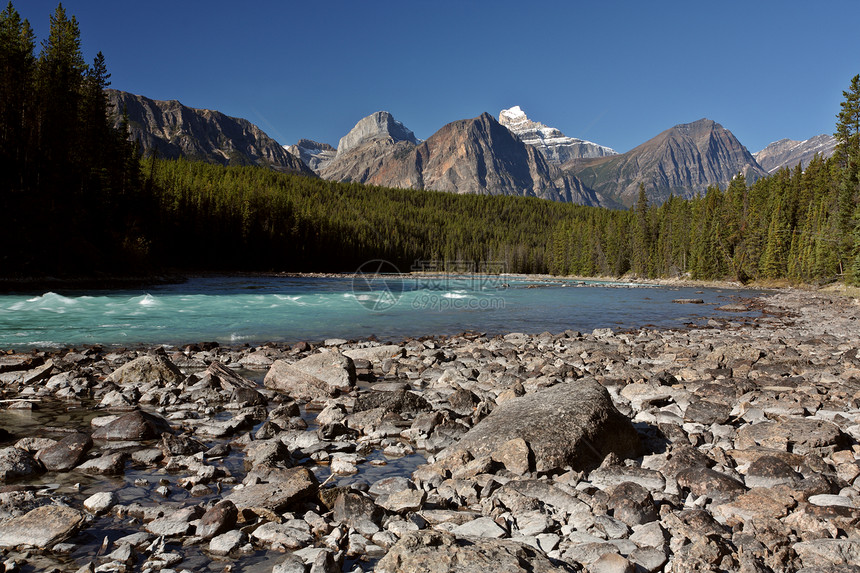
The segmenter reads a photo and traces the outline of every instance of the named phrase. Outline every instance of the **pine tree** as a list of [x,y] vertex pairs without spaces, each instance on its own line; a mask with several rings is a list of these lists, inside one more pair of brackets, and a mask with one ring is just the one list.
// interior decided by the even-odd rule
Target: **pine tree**
[[79,27],[76,18],[68,16],[60,3],[50,19],[50,30],[48,38],[42,42],[42,48],[38,60],[37,93],[40,115],[37,126],[39,147],[43,155],[42,171],[51,171],[54,176],[65,177],[70,166],[75,141],[82,83],[86,66],[81,52]]
[[4,214],[9,212],[5,207],[6,193],[16,190],[20,191],[24,185],[23,177],[27,158],[28,129],[31,121],[30,114],[32,110],[31,95],[35,70],[35,37],[27,19],[21,19],[10,1],[6,8],[0,15],[0,199]]
[[841,110],[838,115],[835,136],[838,142],[835,154],[842,169],[838,203],[839,229],[844,240],[840,244],[840,250],[848,261],[848,278],[853,282],[860,282],[860,215],[858,203],[858,193],[860,193],[860,75],[855,75],[852,79],[848,90],[843,92],[844,101],[840,104]]

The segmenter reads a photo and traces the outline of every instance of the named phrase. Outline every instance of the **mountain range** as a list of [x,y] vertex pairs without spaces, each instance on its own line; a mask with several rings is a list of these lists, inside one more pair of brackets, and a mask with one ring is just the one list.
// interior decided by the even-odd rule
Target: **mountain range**
[[173,159],[181,157],[226,165],[254,165],[267,166],[280,171],[316,176],[313,170],[299,158],[289,152],[255,125],[245,119],[231,117],[217,111],[187,107],[175,100],[159,101],[117,90],[107,89],[108,102],[115,111],[115,126],[119,126],[125,114],[132,139],[139,141],[145,154],[157,153],[158,157]]
[[628,207],[634,203],[641,183],[653,204],[663,203],[670,196],[691,197],[713,185],[725,188],[734,176],[742,172],[748,183],[784,167],[804,166],[817,153],[824,157],[831,155],[836,142],[825,134],[803,141],[781,140],[752,155],[731,132],[709,118],[675,126],[621,155],[607,146],[564,135],[560,130],[529,119],[519,105],[501,111],[498,120],[487,112],[475,118],[451,121],[423,142],[388,112],[380,111],[361,119],[335,146],[306,139],[282,147],[252,123],[211,110],[189,108],[176,101],[159,101],[115,90],[106,90],[116,110],[125,110],[131,136],[140,141],[144,151],[168,158],[185,157],[229,165],[264,165],[278,170],[338,181],[352,181],[374,185],[464,193],[526,196],[605,207]]
[[823,158],[827,158],[833,155],[837,142],[834,136],[827,134],[823,134],[803,141],[784,139],[771,143],[764,149],[753,154],[758,164],[770,174],[783,168],[792,168],[799,164],[804,169],[816,154]]

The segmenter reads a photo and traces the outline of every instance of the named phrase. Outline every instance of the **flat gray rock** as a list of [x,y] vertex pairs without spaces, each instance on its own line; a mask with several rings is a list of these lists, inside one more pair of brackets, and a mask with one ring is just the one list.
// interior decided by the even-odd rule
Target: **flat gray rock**
[[214,555],[225,556],[236,550],[244,544],[247,540],[247,535],[240,530],[232,530],[212,538],[208,546],[208,551]]
[[309,496],[315,495],[318,487],[318,481],[311,471],[303,467],[287,469],[283,473],[283,480],[275,483],[256,484],[233,490],[225,499],[231,501],[239,511],[248,510],[264,514],[286,510],[292,504]]
[[284,392],[293,398],[308,401],[320,398],[326,398],[335,396],[342,391],[347,391],[355,385],[356,377],[355,368],[351,359],[335,351],[317,353],[292,364],[282,360],[275,361],[264,378],[264,384],[266,388]]
[[826,567],[836,565],[850,565],[860,563],[860,540],[854,539],[817,539],[817,540],[795,543],[793,548],[800,558],[804,567]]
[[42,549],[49,548],[55,544],[72,536],[81,528],[85,521],[85,514],[78,510],[65,506],[50,505],[34,509],[22,516],[11,519],[0,526],[0,547],[9,548],[20,546],[30,546]]
[[474,573],[485,573],[489,571],[509,573],[555,573],[575,571],[573,567],[559,563],[553,563],[541,550],[517,541],[476,537],[458,537],[450,533],[428,530],[406,533],[378,563],[375,569],[376,573],[399,573],[409,571]]

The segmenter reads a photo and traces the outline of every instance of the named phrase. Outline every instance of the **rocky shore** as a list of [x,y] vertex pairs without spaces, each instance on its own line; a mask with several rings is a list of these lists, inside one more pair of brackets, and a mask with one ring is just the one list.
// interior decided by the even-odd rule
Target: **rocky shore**
[[354,571],[588,571],[594,573],[647,571],[860,572],[860,306],[854,300],[820,292],[783,291],[756,299],[738,300],[686,329],[509,334],[492,338],[476,334],[395,342],[329,340],[324,343],[231,348],[206,343],[177,348],[122,350],[96,347],[0,355],[0,571],[263,571],[276,573]]

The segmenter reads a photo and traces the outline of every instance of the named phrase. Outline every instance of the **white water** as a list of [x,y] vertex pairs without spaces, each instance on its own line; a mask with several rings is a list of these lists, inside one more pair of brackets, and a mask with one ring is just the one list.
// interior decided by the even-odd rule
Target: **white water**
[[214,277],[191,280],[181,284],[155,286],[148,290],[76,291],[0,295],[0,348],[49,347],[89,344],[125,345],[146,344],[176,344],[211,340],[231,344],[325,339],[331,337],[360,338],[372,335],[384,338],[456,333],[471,330],[491,333],[584,330],[603,327],[635,328],[646,325],[678,326],[713,312],[710,306],[672,304],[676,298],[703,298],[710,304],[724,304],[729,296],[748,293],[712,289],[626,288],[622,285],[564,283],[560,281],[548,285],[525,280],[449,279],[399,279],[381,278],[358,284],[349,279],[307,278]]

